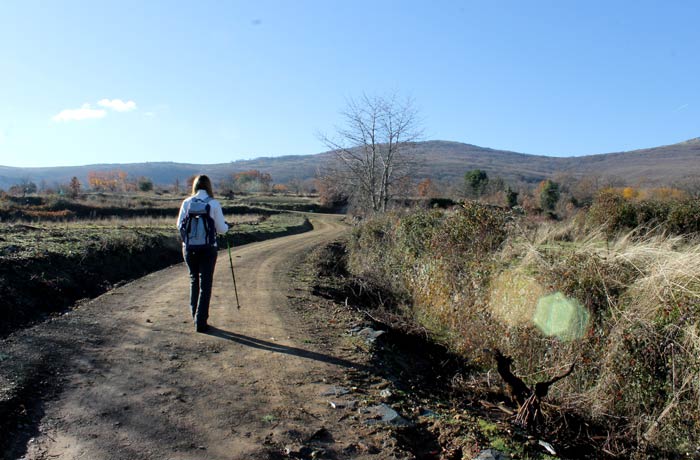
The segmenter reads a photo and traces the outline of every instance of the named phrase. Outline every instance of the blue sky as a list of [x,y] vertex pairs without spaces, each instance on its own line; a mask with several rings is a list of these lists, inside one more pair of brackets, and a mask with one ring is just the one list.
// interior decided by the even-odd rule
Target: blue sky
[[563,156],[619,151],[668,144],[700,136],[700,3],[693,1],[477,1],[196,1],[41,1],[7,0],[0,4],[0,166],[45,166],[154,161],[213,163],[267,156],[316,153],[325,150],[316,133],[332,133],[348,98],[392,93],[413,98],[421,116],[426,139],[450,140],[527,153]]

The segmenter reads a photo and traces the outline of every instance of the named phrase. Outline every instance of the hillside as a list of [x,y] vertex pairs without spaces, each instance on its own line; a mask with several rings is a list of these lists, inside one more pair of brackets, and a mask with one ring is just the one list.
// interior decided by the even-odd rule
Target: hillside
[[328,158],[328,154],[314,155],[286,156],[271,158],[265,157],[256,159],[217,164],[192,164],[168,162],[131,163],[127,164],[95,164],[82,166],[64,167],[29,168],[20,168],[0,166],[0,187],[5,189],[23,179],[29,179],[37,183],[43,180],[50,184],[57,183],[68,183],[73,176],[78,177],[83,183],[87,183],[87,176],[90,171],[124,170],[131,177],[143,176],[151,178],[156,184],[166,185],[173,184],[177,178],[183,184],[186,178],[194,174],[205,173],[217,181],[233,173],[253,169],[257,169],[271,174],[276,183],[284,183],[294,178],[303,179],[314,177],[316,169],[322,159]]
[[[485,170],[491,175],[499,175],[508,180],[535,182],[559,172],[577,175],[617,176],[631,183],[642,181],[652,184],[672,184],[692,180],[700,175],[700,137],[680,143],[641,150],[574,157],[551,157],[491,149],[463,143],[444,141],[428,141],[416,143],[412,150],[421,159],[417,176],[446,180],[461,180],[465,171],[477,168]],[[257,169],[271,174],[275,182],[284,183],[295,178],[303,180],[314,176],[318,168],[333,157],[330,151],[313,155],[268,157],[217,164],[204,165],[163,162],[120,164],[99,164],[71,167],[33,168],[19,168],[0,166],[0,188],[7,188],[23,179],[29,179],[35,182],[66,183],[74,176],[86,182],[88,172],[119,169],[125,171],[132,177],[144,176],[152,178],[156,184],[173,184],[176,178],[183,182],[190,175],[205,172],[216,181],[235,172]]]
[[645,180],[650,183],[663,184],[696,180],[700,172],[700,138],[695,138],[686,141],[670,145],[632,151],[577,157],[565,158],[565,171],[580,174],[601,174],[614,175],[632,181]]

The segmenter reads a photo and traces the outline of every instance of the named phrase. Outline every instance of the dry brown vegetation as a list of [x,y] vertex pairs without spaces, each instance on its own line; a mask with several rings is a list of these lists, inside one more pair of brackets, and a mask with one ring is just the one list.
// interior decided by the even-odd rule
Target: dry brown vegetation
[[[530,384],[564,372],[576,360],[576,371],[552,387],[550,413],[574,413],[607,427],[610,435],[599,441],[600,448],[615,454],[643,457],[651,452],[694,454],[700,440],[700,244],[697,237],[667,219],[642,228],[627,229],[626,225],[612,226],[593,211],[565,222],[532,221],[498,208],[470,202],[453,211],[418,211],[402,215],[390,214],[369,220],[356,228],[349,243],[349,270],[355,275],[394,293],[401,301],[400,313],[418,323],[431,337],[470,359],[482,370],[472,377],[485,382],[494,363],[482,350],[497,349],[514,358],[514,369]],[[580,327],[557,333],[537,325],[538,304],[559,299],[576,310]],[[669,216],[675,212],[683,222],[692,222],[697,213],[692,203],[683,200],[669,203]],[[639,210],[639,203],[623,201],[621,207]],[[598,207],[604,205],[609,196],[599,196]],[[615,215],[616,208],[608,208],[609,215]]]

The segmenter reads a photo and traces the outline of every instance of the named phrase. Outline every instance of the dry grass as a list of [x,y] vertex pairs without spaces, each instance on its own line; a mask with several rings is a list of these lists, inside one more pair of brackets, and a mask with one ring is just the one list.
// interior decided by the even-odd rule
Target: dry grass
[[[608,424],[618,437],[675,452],[694,452],[700,437],[700,242],[691,236],[666,236],[652,230],[634,229],[610,241],[605,228],[587,226],[583,215],[562,223],[517,223],[502,243],[494,245],[494,231],[485,231],[472,220],[502,222],[492,216],[482,216],[481,211],[460,217],[421,212],[417,216],[387,217],[364,224],[350,244],[350,269],[356,274],[382,281],[386,287],[410,293],[412,317],[433,333],[435,338],[489,369],[491,363],[483,361],[481,349],[496,346],[514,358],[516,372],[530,382],[559,373],[575,359],[578,363],[576,372],[553,387],[552,396],[563,407]],[[589,321],[583,335],[552,334],[536,325],[533,318],[541,300],[554,293],[585,310]]]
[[[602,292],[595,303],[585,305],[596,314],[588,334],[568,350],[559,343],[553,343],[547,353],[562,363],[583,357],[578,378],[562,383],[555,394],[568,405],[599,419],[617,420],[622,433],[640,443],[648,443],[664,449],[692,452],[700,439],[700,366],[698,362],[700,343],[697,332],[700,319],[700,245],[696,239],[680,236],[664,236],[652,231],[640,237],[641,229],[635,229],[609,242],[602,228],[586,231],[572,222],[559,225],[542,225],[521,240],[518,249],[510,248],[511,255],[520,252],[519,269],[539,273],[539,278],[583,301],[590,300],[597,286]],[[515,351],[523,345],[522,337],[508,347]],[[571,288],[578,284],[586,289]],[[563,265],[568,265],[564,271],[558,269]]]
[[[155,217],[149,216],[125,218],[114,216],[98,219],[86,219],[53,223],[49,222],[43,224],[55,227],[65,226],[68,227],[79,227],[89,225],[111,227],[117,226],[130,227],[152,227],[165,228],[170,227],[175,228],[176,223],[176,219],[169,217]],[[241,225],[246,224],[257,224],[269,218],[260,214],[235,214],[225,216],[226,221]]]

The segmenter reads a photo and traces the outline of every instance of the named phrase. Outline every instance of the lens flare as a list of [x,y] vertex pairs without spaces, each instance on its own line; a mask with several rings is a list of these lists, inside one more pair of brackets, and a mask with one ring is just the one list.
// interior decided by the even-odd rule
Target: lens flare
[[511,269],[505,271],[495,278],[491,284],[490,303],[492,313],[496,318],[509,326],[522,326],[530,323],[534,314],[538,300],[545,294],[543,287],[532,277],[520,271]]
[[579,302],[576,299],[568,298],[560,292],[558,292],[539,299],[533,318],[533,322],[546,336],[554,336],[564,341],[569,341],[581,338],[585,335],[588,326],[590,315],[586,308]]

